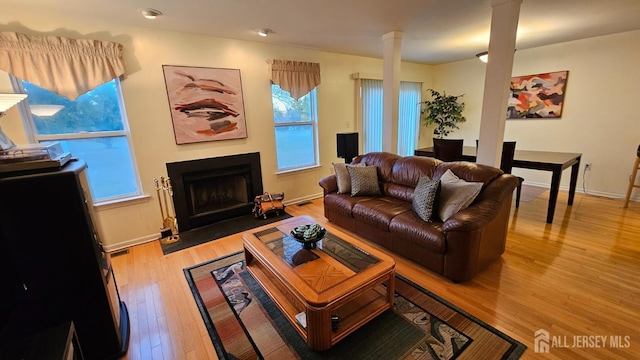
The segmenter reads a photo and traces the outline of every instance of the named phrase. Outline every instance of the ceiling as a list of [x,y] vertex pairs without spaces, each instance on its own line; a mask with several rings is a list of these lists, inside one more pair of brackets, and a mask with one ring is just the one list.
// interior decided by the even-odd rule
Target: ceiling
[[[382,35],[395,30],[402,33],[402,60],[416,63],[437,64],[473,58],[475,54],[488,48],[491,13],[491,0],[323,0],[317,1],[285,0],[48,0],[3,0],[3,8],[29,9],[50,14],[79,17],[89,20],[200,34],[348,54],[381,58],[383,53]],[[524,0],[522,4],[516,46],[519,50],[574,40],[640,29],[640,0]],[[153,21],[141,17],[140,9],[155,8],[164,14]],[[274,32],[265,38],[257,36],[256,31],[261,28],[270,28]]]

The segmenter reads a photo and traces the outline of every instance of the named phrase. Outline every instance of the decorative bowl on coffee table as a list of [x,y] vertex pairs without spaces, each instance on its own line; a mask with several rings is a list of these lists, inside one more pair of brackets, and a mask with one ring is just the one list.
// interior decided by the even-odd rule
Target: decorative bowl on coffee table
[[322,239],[326,234],[326,229],[316,224],[312,224],[310,225],[305,225],[296,227],[291,233],[292,237],[302,244],[304,248],[308,249],[312,249],[316,247],[316,243]]

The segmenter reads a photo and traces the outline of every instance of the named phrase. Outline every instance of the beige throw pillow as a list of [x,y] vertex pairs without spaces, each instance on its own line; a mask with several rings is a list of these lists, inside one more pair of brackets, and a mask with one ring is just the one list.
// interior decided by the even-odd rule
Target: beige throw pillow
[[468,182],[457,177],[451,170],[447,170],[440,178],[440,183],[441,187],[440,191],[439,208],[439,215],[442,221],[446,221],[451,216],[470,205],[480,192],[483,184],[482,182]]
[[350,176],[347,170],[348,165],[349,166],[363,167],[367,165],[363,163],[352,164],[354,165],[343,163],[333,163],[334,169],[336,176],[338,191],[336,191],[340,194],[351,194],[351,181]]

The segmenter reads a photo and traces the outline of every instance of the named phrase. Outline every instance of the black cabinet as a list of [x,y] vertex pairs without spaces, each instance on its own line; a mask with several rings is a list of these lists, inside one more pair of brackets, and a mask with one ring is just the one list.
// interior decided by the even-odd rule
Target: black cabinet
[[119,357],[125,353],[128,345],[129,327],[126,305],[120,300],[113,271],[108,257],[103,251],[98,233],[95,229],[91,201],[85,174],[86,164],[82,161],[70,161],[60,170],[26,174],[0,174],[0,294],[0,340],[22,337],[68,321],[73,321],[84,356],[88,359],[105,359]]
[[4,342],[0,342],[0,359],[41,360],[89,360],[84,358],[74,327],[73,322],[69,321],[68,322],[39,331],[27,337]]

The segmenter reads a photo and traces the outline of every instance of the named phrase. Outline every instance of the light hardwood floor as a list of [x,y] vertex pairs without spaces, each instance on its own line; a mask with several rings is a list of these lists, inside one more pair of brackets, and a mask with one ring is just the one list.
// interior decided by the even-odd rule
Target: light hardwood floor
[[[640,359],[640,203],[632,202],[628,209],[623,209],[623,201],[577,193],[573,206],[566,206],[567,193],[561,191],[553,224],[545,224],[548,191],[532,201],[522,202],[519,209],[512,208],[506,251],[501,258],[473,280],[462,284],[455,284],[396,256],[397,272],[444,298],[457,306],[527,345],[523,359]],[[242,249],[241,236],[235,235],[164,256],[157,241],[130,248],[128,253],[114,256],[112,260],[121,296],[128,306],[131,324],[131,339],[126,359],[216,359],[216,355],[183,273],[183,268]],[[324,223],[322,199],[317,199],[305,205],[291,205],[286,208],[291,215],[309,214]],[[555,342],[547,354],[534,353],[534,332],[539,329],[547,330]],[[611,347],[613,338],[630,347]],[[606,336],[605,343],[594,341]]]

